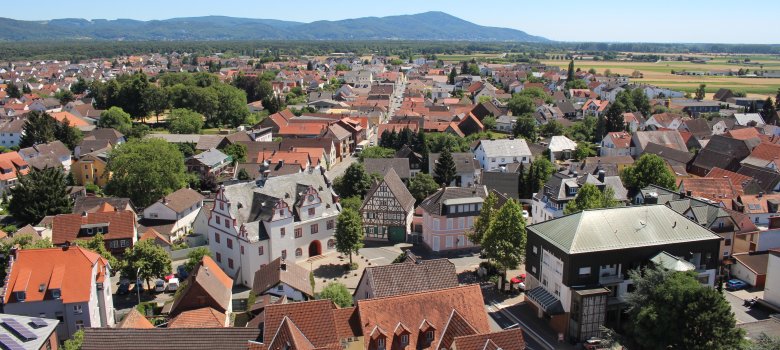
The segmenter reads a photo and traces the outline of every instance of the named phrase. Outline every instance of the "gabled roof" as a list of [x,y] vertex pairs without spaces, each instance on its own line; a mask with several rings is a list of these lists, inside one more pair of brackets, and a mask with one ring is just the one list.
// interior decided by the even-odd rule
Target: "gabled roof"
[[727,198],[735,198],[738,196],[738,192],[729,178],[722,178],[682,178],[679,187],[681,191],[691,192],[691,196],[705,198],[713,200],[717,200]]
[[[26,292],[25,302],[41,301],[52,298],[51,289],[60,289],[62,303],[88,302],[91,298],[91,292],[94,284],[105,277],[107,261],[95,252],[76,246],[65,248],[25,249],[16,251],[16,259],[8,276],[3,303],[10,303],[19,302],[14,292]],[[98,273],[92,274],[96,264]]]
[[432,260],[418,260],[414,262],[410,261],[381,266],[366,267],[361,278],[361,282],[365,279],[373,289],[374,297],[385,297],[446,288],[458,287],[457,275],[454,264],[447,259],[434,259]]
[[[329,300],[316,300],[311,301],[283,304],[275,304],[267,306],[264,313],[265,317],[263,325],[263,343],[267,344],[271,344],[274,337],[283,326],[285,319],[289,319],[315,348],[320,348],[340,346],[340,335],[337,331],[341,328],[336,326],[336,312],[337,308],[333,302]],[[344,317],[339,317],[339,320],[344,321]]]
[[[177,315],[182,312],[193,309],[187,302],[192,300],[199,296],[209,297],[212,300],[206,301],[207,305],[200,305],[197,308],[209,306],[223,312],[227,310],[229,305],[232,301],[232,292],[233,280],[223,272],[210,256],[206,255],[202,259],[200,264],[181,287],[183,290],[177,293],[177,297],[174,301],[170,313],[173,316]],[[206,295],[202,295],[196,294],[202,292]]]
[[126,210],[120,211],[99,211],[86,213],[86,215],[78,214],[61,214],[54,217],[52,225],[52,243],[56,245],[64,244],[66,242],[73,242],[78,239],[89,239],[98,231],[91,228],[104,227],[103,235],[106,240],[117,239],[132,239],[136,233],[136,216],[132,211]]
[[450,288],[388,297],[360,300],[356,303],[360,314],[360,323],[365,339],[365,344],[367,349],[371,339],[368,335],[376,328],[386,330],[388,344],[392,344],[395,336],[392,332],[399,322],[410,328],[414,327],[409,335],[409,345],[416,346],[422,339],[424,330],[431,327],[435,329],[434,338],[432,344],[437,344],[447,336],[446,327],[454,310],[478,333],[486,333],[490,330],[479,285],[473,284]]
[[166,196],[158,201],[175,212],[180,213],[191,208],[204,199],[204,196],[192,189],[188,188],[182,188]]
[[368,192],[364,203],[368,201],[379,187],[384,183],[391,192],[400,206],[404,211],[409,212],[414,209],[415,199],[401,179],[392,168],[384,176],[383,180],[375,184]]
[[126,315],[122,321],[117,324],[116,328],[146,329],[154,328],[153,324],[138,311],[137,308],[131,308],[130,312]]
[[367,174],[377,173],[381,176],[388,174],[390,170],[394,170],[397,175],[402,178],[409,179],[411,174],[409,158],[365,158],[363,162]]
[[309,297],[313,297],[313,293],[311,285],[309,281],[309,272],[305,269],[292,262],[288,263],[283,263],[281,258],[277,258],[268,264],[260,267],[255,273],[254,283],[251,291],[257,295],[263,294],[281,283],[283,283],[299,291]]
[[[480,169],[480,162],[474,158],[474,154],[470,152],[457,152],[451,154],[455,164],[456,173],[460,174],[467,173],[474,173],[476,169]],[[428,165],[429,165],[429,173],[433,173],[441,153],[430,153]]]
[[525,140],[523,139],[503,139],[499,140],[480,140],[476,148],[482,147],[487,157],[504,156],[530,156],[531,152]]
[[523,331],[519,328],[515,328],[496,332],[455,337],[453,344],[451,348],[459,350],[496,350],[500,349],[507,350],[522,350],[526,348],[523,336]]
[[452,187],[445,187],[439,190],[422,201],[420,206],[431,215],[442,215],[442,204],[449,200],[456,199],[474,199],[475,203],[484,201],[488,194],[486,186],[477,186],[472,188]]
[[740,253],[731,255],[736,259],[738,263],[743,265],[751,271],[757,275],[766,275],[767,273],[768,262],[769,254],[766,252],[758,254]]
[[749,176],[755,179],[763,191],[767,193],[772,192],[780,182],[780,174],[774,171],[768,169],[756,167],[751,165],[743,164],[736,173]]
[[214,148],[212,148],[193,156],[189,158],[197,161],[208,167],[213,167],[227,160],[229,156]]
[[685,142],[677,130],[657,130],[653,131],[638,131],[634,133],[632,140],[632,145],[642,149],[646,148],[649,143],[654,143],[681,151],[687,152],[688,150]]
[[615,146],[617,148],[621,148],[626,149],[630,147],[631,139],[631,135],[624,131],[619,132],[609,132],[606,137],[608,137]]
[[169,321],[167,325],[168,328],[216,328],[225,326],[227,315],[224,313],[210,307],[204,307],[198,309],[183,311]]
[[650,246],[658,246],[684,242],[714,240],[721,239],[709,230],[691,222],[665,205],[647,205],[643,206],[622,207],[593,210],[587,210],[529,226],[528,229],[568,254],[575,254]]

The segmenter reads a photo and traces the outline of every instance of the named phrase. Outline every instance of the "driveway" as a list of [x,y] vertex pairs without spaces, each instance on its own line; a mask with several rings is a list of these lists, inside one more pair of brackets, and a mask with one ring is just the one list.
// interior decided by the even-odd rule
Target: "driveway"
[[765,309],[760,306],[749,308],[743,305],[745,298],[740,297],[740,295],[747,295],[747,293],[740,291],[733,292],[729,291],[724,291],[724,297],[729,303],[737,321],[737,323],[747,323],[767,319],[770,317],[770,311]]

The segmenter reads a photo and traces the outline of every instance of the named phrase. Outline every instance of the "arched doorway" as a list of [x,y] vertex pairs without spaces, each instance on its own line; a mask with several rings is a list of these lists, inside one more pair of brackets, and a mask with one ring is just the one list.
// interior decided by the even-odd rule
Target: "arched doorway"
[[311,257],[318,256],[322,254],[322,250],[320,241],[319,240],[315,240],[310,243],[308,251],[309,251],[309,257]]

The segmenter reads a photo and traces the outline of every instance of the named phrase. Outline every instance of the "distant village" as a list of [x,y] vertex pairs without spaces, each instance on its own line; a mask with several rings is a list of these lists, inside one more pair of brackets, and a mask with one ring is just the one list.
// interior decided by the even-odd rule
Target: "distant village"
[[[0,296],[0,343],[7,349],[66,349],[77,338],[81,349],[250,349],[267,350],[364,349],[429,349],[484,350],[608,348],[604,328],[623,333],[628,330],[630,295],[637,288],[632,273],[644,267],[686,273],[710,289],[723,289],[742,335],[752,339],[763,333],[780,337],[780,320],[767,315],[780,312],[780,132],[777,100],[748,97],[724,87],[710,97],[647,84],[634,77],[577,69],[574,59],[568,69],[536,63],[491,64],[478,61],[444,61],[423,56],[406,59],[378,56],[357,57],[348,53],[260,61],[253,57],[172,52],[85,60],[9,62],[0,67],[0,247],[5,275]],[[168,102],[139,113],[119,107],[151,103],[146,93],[122,105],[136,84],[163,91]],[[214,107],[203,106],[203,91],[214,88]],[[173,81],[198,74],[212,80],[190,83]],[[757,319],[748,303],[768,316]]]

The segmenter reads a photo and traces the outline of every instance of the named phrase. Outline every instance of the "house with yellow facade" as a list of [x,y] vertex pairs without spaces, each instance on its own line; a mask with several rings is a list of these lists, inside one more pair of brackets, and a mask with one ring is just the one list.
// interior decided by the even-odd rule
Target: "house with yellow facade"
[[110,173],[107,169],[107,154],[110,149],[110,147],[93,152],[83,154],[72,164],[71,169],[76,185],[83,186],[89,184],[94,184],[101,187],[105,186],[110,178]]

